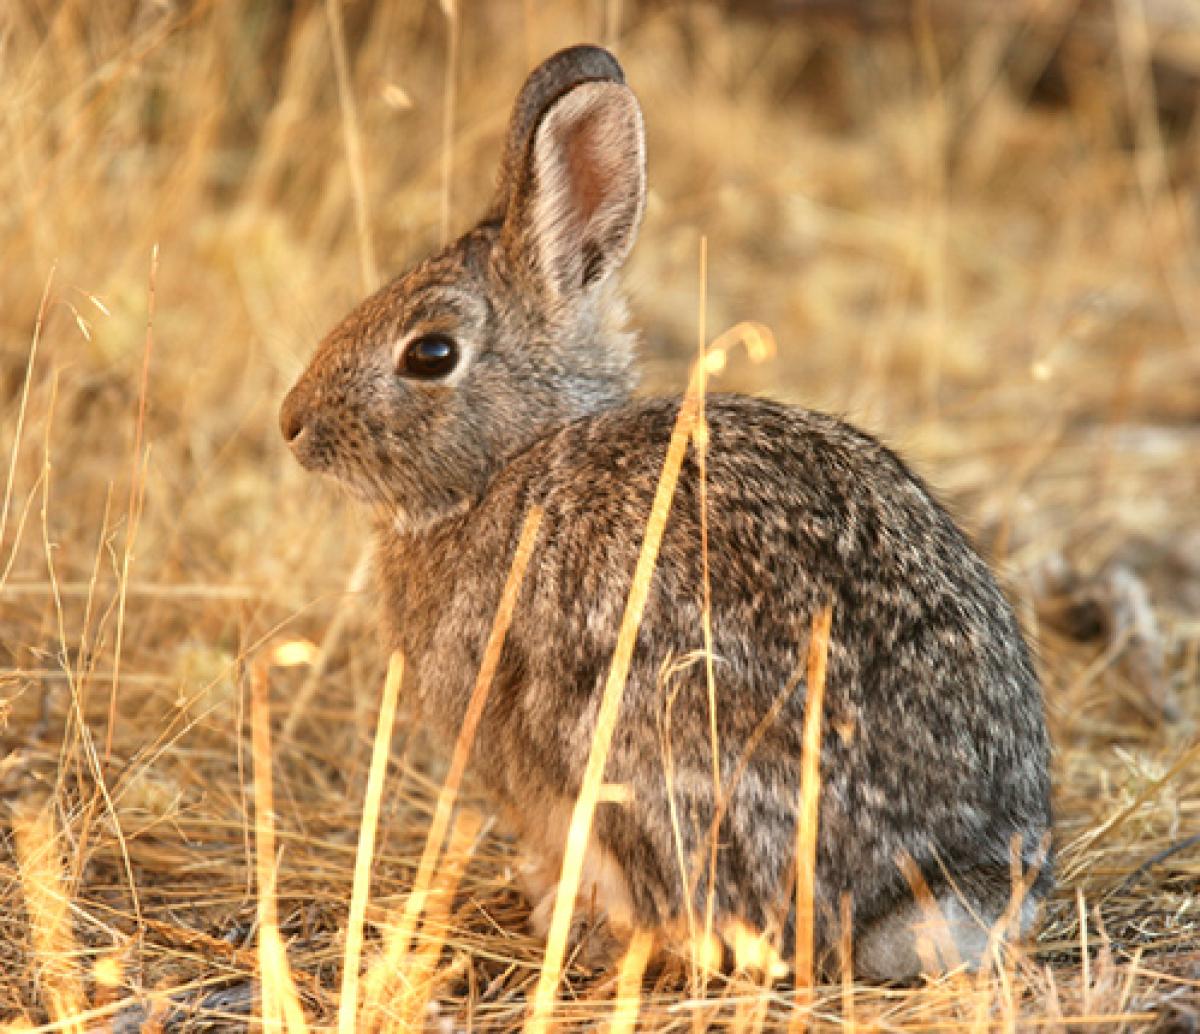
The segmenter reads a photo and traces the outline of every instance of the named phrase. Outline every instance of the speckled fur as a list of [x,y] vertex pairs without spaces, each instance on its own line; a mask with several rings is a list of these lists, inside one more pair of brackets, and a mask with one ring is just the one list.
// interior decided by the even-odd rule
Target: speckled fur
[[[614,60],[593,47],[556,54],[530,77],[514,111],[496,202],[484,223],[362,304],[328,337],[283,407],[283,428],[301,462],[345,482],[377,515],[379,577],[389,641],[408,657],[422,720],[448,744],[458,731],[525,513],[535,503],[546,513],[473,752],[473,771],[547,870],[559,862],[544,817],[564,814],[578,791],[601,693],[678,399],[631,400],[633,345],[615,275],[634,238],[644,196],[640,115]],[[1011,842],[1018,837],[1024,864],[1038,869],[1032,902],[1050,887],[1047,741],[1040,688],[1015,618],[986,566],[921,482],[885,446],[835,418],[769,401],[728,395],[709,398],[708,533],[722,785],[731,796],[719,831],[715,891],[717,916],[792,935],[786,902],[793,856],[805,685],[801,679],[743,767],[747,742],[804,660],[812,616],[823,603],[833,608],[822,748],[815,933],[822,952],[836,942],[839,897],[850,894],[863,972],[902,979],[916,972],[907,938],[914,901],[896,861],[911,856],[943,910],[995,922],[1009,900]],[[605,779],[630,787],[631,801],[600,805],[595,824],[597,870],[609,886],[619,871],[636,924],[676,928],[690,907],[703,914],[714,795],[703,649],[699,479],[694,455],[688,455],[673,504],[637,645]],[[457,370],[443,382],[416,382],[396,376],[397,346],[433,329],[454,335],[465,353]],[[959,940],[972,964],[980,963],[979,938],[967,931]],[[577,190],[569,178],[582,157],[595,163]],[[568,205],[549,220],[547,191]]]

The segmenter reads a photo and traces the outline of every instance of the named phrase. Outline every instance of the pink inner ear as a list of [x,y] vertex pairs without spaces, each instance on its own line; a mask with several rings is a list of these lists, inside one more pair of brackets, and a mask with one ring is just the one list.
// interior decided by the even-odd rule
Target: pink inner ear
[[611,163],[606,160],[600,148],[596,146],[595,135],[603,130],[603,124],[595,112],[584,116],[573,128],[565,147],[566,169],[573,203],[583,226],[587,225],[608,196],[612,172]]

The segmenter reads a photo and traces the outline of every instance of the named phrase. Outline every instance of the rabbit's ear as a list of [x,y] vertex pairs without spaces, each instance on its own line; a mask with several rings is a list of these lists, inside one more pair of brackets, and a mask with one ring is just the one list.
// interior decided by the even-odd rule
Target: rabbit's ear
[[498,181],[498,189],[489,218],[498,221],[502,220],[509,206],[510,199],[522,189],[528,154],[535,129],[553,103],[574,87],[586,82],[601,81],[624,83],[624,75],[618,62],[606,49],[590,45],[578,45],[555,52],[529,74],[513,106]]
[[641,112],[631,91],[620,81],[592,80],[572,86],[550,103],[536,124],[523,157],[523,166],[514,170],[504,218],[504,240],[511,259],[532,276],[552,299],[558,300],[587,288],[621,265],[631,249],[642,214],[645,195],[645,147]]

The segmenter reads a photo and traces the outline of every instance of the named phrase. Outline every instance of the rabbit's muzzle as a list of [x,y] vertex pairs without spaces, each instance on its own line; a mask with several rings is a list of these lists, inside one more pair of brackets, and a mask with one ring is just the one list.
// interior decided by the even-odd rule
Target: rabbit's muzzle
[[324,434],[319,420],[315,416],[303,379],[288,393],[280,410],[280,430],[297,461],[308,470],[320,470],[326,465],[329,450],[323,444]]

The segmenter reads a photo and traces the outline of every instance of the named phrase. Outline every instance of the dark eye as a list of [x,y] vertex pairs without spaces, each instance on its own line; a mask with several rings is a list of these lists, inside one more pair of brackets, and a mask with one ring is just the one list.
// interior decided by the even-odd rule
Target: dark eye
[[433,333],[416,338],[407,345],[400,359],[397,372],[402,376],[417,379],[434,379],[446,376],[453,371],[459,361],[459,349],[454,339],[442,333]]

